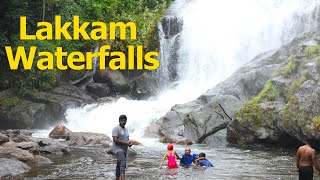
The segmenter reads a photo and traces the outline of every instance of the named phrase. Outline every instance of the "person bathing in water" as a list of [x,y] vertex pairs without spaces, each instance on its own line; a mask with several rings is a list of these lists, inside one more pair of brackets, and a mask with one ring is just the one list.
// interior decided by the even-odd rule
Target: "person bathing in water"
[[187,167],[189,167],[193,165],[192,163],[195,163],[195,160],[198,156],[199,155],[194,153],[192,154],[191,155],[191,150],[188,146],[186,149],[185,147],[185,152],[186,153],[182,154],[181,153],[180,166]]
[[176,159],[181,159],[181,158],[177,153],[174,149],[173,151],[173,145],[171,144],[170,143],[167,147],[168,150],[164,155],[160,164],[159,168],[162,168],[162,166],[166,158],[168,158],[168,168],[170,169],[174,168],[178,168],[178,166],[176,162],[175,156],[178,158]]
[[204,153],[200,153],[196,160],[195,161],[196,166],[207,167],[213,167],[213,166],[210,162],[210,161],[206,159],[206,154]]

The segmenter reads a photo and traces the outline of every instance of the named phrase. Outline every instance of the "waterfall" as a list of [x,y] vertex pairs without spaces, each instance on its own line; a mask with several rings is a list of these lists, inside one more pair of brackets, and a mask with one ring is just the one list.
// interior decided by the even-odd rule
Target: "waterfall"
[[[73,85],[80,86],[85,86],[89,83],[93,81],[93,77],[95,73],[97,68],[99,65],[98,57],[94,57],[92,60],[92,69],[87,71],[85,75],[79,79],[76,80],[72,82]],[[94,50],[95,51],[91,51],[95,53],[99,51],[100,46],[98,45],[97,45]]]
[[[239,67],[260,53],[277,48],[304,32],[313,30],[318,27],[317,16],[311,13],[319,2],[314,0],[228,0],[221,1],[213,0],[175,0],[169,9],[164,19],[167,19],[158,25],[161,46],[160,55],[160,67],[155,74],[163,85],[174,82],[179,82],[177,86],[162,92],[158,97],[145,101],[128,100],[122,97],[115,102],[89,105],[81,108],[68,109],[66,113],[67,127],[74,131],[87,131],[104,133],[111,135],[112,128],[118,124],[118,116],[125,113],[128,117],[127,125],[134,136],[141,137],[146,126],[165,115],[173,105],[190,101],[196,98],[207,90],[228,77]],[[175,23],[181,23],[181,28],[175,27]]]
[[[159,68],[161,72],[157,74],[159,79],[165,79],[168,84],[168,79],[172,74],[176,74],[178,80],[206,88],[210,88],[215,84],[222,81],[232,74],[235,70],[258,54],[278,47],[289,42],[295,37],[307,31],[315,30],[318,26],[318,18],[311,12],[319,2],[310,0],[244,0],[240,1],[232,0],[219,1],[211,0],[179,0],[169,8],[171,14],[167,14],[164,19],[172,19],[173,15],[183,20],[183,26],[182,31],[172,37],[164,36],[160,33],[161,51],[160,56],[161,67]],[[177,54],[170,55],[170,49],[176,49],[179,45]],[[171,69],[176,66],[176,72],[164,71],[167,69]],[[175,25],[169,24],[168,28]],[[159,23],[160,27],[165,23]],[[177,37],[179,37],[179,43],[177,43]]]

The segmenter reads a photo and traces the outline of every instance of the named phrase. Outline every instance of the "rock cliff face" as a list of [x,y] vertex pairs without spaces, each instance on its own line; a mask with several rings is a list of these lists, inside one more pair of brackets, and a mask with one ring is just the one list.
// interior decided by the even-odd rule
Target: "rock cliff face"
[[[318,38],[313,35],[306,35],[292,41],[291,43],[276,50],[261,54],[235,72],[232,76],[195,100],[186,104],[174,106],[166,115],[157,122],[157,128],[153,127],[147,130],[147,135],[156,134],[174,139],[182,139],[187,138],[197,142],[201,137],[206,136],[205,143],[213,143],[217,137],[210,134],[214,130],[230,122],[228,116],[233,117],[242,104],[253,97],[258,95],[265,85],[268,80],[273,77],[273,72],[277,71],[287,64],[292,58],[293,54],[298,58],[303,55],[305,44],[313,42],[312,39]],[[238,141],[238,139],[247,137],[246,132],[252,130],[247,128],[247,124],[242,124],[245,120],[239,120],[240,116],[234,116],[239,119],[232,121],[228,128],[228,140],[233,143]],[[262,133],[262,136],[266,135],[267,130],[256,128],[254,124],[255,120],[249,123],[257,129],[253,129]],[[262,114],[261,116],[266,118],[268,114]],[[282,105],[280,102],[274,108]],[[256,108],[250,106],[249,109]],[[311,66],[309,63],[307,66]],[[278,83],[282,81],[280,79]]]
[[27,96],[23,97],[19,96],[16,90],[10,89],[0,92],[0,129],[6,129],[10,128],[13,129],[38,128],[45,128],[49,126],[53,125],[65,120],[64,113],[67,108],[79,107],[80,106],[87,103],[93,102],[93,99],[82,91],[74,86],[68,85],[64,85],[66,86],[61,86],[54,89],[50,92],[30,92]]
[[245,102],[237,112],[234,119],[228,126],[227,138],[229,142],[239,144],[261,143],[274,144],[284,146],[297,145],[307,138],[313,139],[319,143],[320,135],[320,90],[319,85],[320,73],[320,47],[318,44],[320,38],[319,34],[313,34],[308,42],[301,46],[301,50],[291,55],[288,62],[275,71],[265,85],[263,90],[256,96]]

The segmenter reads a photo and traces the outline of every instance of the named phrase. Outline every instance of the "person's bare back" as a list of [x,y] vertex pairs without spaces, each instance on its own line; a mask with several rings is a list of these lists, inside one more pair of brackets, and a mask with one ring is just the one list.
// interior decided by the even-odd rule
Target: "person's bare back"
[[315,153],[315,150],[308,145],[306,145],[299,147],[299,148],[297,152],[297,154],[299,158],[299,163],[298,161],[299,166],[313,166],[313,163],[312,158]]
[[307,139],[305,142],[306,145],[299,147],[297,151],[297,155],[296,164],[298,169],[299,175],[299,180],[312,180],[313,178],[313,168],[314,166],[317,170],[319,175],[320,169],[316,159],[316,154],[315,150],[311,147],[311,140]]

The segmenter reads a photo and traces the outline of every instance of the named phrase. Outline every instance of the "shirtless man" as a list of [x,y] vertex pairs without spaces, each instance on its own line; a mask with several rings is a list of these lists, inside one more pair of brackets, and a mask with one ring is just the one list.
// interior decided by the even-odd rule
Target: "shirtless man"
[[300,147],[299,148],[297,151],[297,155],[296,164],[298,169],[299,175],[299,180],[313,180],[313,165],[317,170],[319,175],[320,173],[320,169],[318,164],[316,160],[316,155],[315,151],[311,146],[311,141],[312,140],[308,139],[306,140],[305,141],[305,145]]

